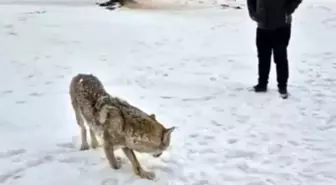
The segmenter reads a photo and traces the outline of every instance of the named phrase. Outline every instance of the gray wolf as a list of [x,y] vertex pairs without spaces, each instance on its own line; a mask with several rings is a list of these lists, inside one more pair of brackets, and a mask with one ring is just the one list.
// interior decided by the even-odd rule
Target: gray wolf
[[134,173],[142,178],[151,179],[155,178],[155,172],[146,171],[142,168],[134,152],[134,151],[151,154],[154,157],[158,157],[169,147],[172,133],[175,127],[167,128],[160,124],[156,118],[155,114],[148,114],[120,98],[112,96],[106,91],[101,81],[95,76],[91,74],[78,74],[72,78],[70,83],[69,92],[77,123],[81,131],[81,145],[80,150],[89,150],[89,145],[87,139],[87,131],[85,125],[89,128],[91,139],[91,148],[97,148],[99,144],[97,138],[101,138],[106,157],[111,167],[118,170],[121,166],[120,158],[114,155],[114,150],[121,148],[124,153],[131,163],[133,168]]
[[268,79],[270,71],[272,50],[274,57],[274,61],[276,65],[278,88],[279,93],[283,98],[287,98],[288,94],[287,89],[287,85],[289,74],[288,63],[287,48],[290,40],[291,34],[292,15],[301,3],[303,0],[247,0],[248,11],[251,18],[253,20],[257,23],[256,39],[256,43],[258,54],[258,84],[253,87],[255,92],[266,92],[267,90]]

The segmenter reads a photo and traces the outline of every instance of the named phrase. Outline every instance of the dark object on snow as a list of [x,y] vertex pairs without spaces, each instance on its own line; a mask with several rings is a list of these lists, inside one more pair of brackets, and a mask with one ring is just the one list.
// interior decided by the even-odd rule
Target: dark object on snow
[[243,9],[241,7],[237,5],[238,6],[233,6],[226,4],[221,4],[220,6],[223,8],[228,8],[239,9]]
[[98,3],[96,4],[102,7],[105,7],[115,5],[116,3],[116,1],[112,0],[102,3]]
[[109,1],[102,3],[97,3],[99,6],[104,7],[110,10],[112,10],[118,7],[120,7],[124,5],[125,4],[125,0],[109,0]]
[[248,9],[251,19],[257,22],[258,27],[256,31],[256,43],[258,54],[258,84],[254,88],[254,92],[264,92],[263,89],[267,89],[268,81],[270,71],[272,52],[274,56],[273,58],[276,65],[278,88],[281,97],[286,98],[288,97],[287,88],[287,83],[289,75],[288,62],[287,49],[291,35],[291,28],[292,18],[291,16],[302,1],[303,0],[247,0]]
[[109,10],[114,10],[121,7],[133,4],[137,4],[139,3],[133,0],[109,0],[109,1],[102,3],[97,3],[99,6],[104,7]]

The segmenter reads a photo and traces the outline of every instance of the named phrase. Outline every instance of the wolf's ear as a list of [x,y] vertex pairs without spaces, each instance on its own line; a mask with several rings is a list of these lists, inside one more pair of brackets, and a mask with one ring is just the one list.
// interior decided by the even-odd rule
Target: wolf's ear
[[171,134],[175,129],[177,127],[173,127],[166,129],[164,132],[163,141],[165,142],[169,142],[171,135]]
[[155,114],[151,114],[148,116],[154,120],[156,120],[156,118]]
[[169,132],[169,134],[177,128],[174,126],[165,130],[167,131],[165,132]]

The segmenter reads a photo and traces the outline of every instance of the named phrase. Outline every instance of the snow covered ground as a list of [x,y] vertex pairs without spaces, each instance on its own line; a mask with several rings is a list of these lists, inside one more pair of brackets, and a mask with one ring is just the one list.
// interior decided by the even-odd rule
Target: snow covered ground
[[[169,10],[124,9],[111,12],[98,7],[86,0],[80,1],[60,0],[60,4],[38,0],[34,1],[22,0],[1,0],[0,11],[0,184],[11,185],[91,185],[95,184],[110,185],[139,185],[143,184],[180,185],[336,185],[336,177],[336,2],[317,0],[304,1],[295,14],[291,44],[289,48],[290,62],[290,98],[286,100],[279,99],[276,89],[274,68],[272,68],[270,90],[268,94],[255,94],[246,90],[256,82],[256,52],[254,43],[255,25],[248,17],[246,7],[241,10],[209,8],[212,3],[205,4],[206,8],[173,9]],[[153,181],[144,180],[134,176],[129,162],[122,153],[117,154],[123,158],[123,167],[117,171],[110,168],[101,149],[79,152],[79,132],[69,100],[68,87],[71,76],[81,72],[93,73],[101,79],[111,94],[120,96],[148,112],[153,112],[164,125],[179,127],[172,135],[172,147],[159,159],[143,154],[138,154],[140,162],[145,168],[156,172],[157,179]]]

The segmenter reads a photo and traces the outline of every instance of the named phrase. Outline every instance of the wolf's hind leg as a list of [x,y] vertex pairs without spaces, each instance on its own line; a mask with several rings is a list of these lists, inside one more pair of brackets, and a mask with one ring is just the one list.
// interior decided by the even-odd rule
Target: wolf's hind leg
[[91,106],[89,101],[83,101],[83,104],[87,105],[83,108],[83,116],[85,120],[86,120],[88,124],[90,129],[89,128],[91,140],[91,147],[93,148],[97,148],[99,145],[98,141],[96,137],[96,135],[92,127],[93,126],[98,124],[94,116],[94,110],[92,106]]
[[81,132],[81,145],[80,150],[88,150],[89,148],[88,142],[87,139],[87,132],[85,127],[84,120],[83,118],[80,110],[77,105],[73,102],[72,104],[75,112],[75,115],[77,123],[80,128]]
[[79,112],[77,113],[76,114],[76,119],[80,121],[77,121],[81,124],[79,124],[81,131],[81,145],[80,150],[87,150],[89,149],[89,145],[87,139],[87,131],[85,127],[84,121],[82,116]]

